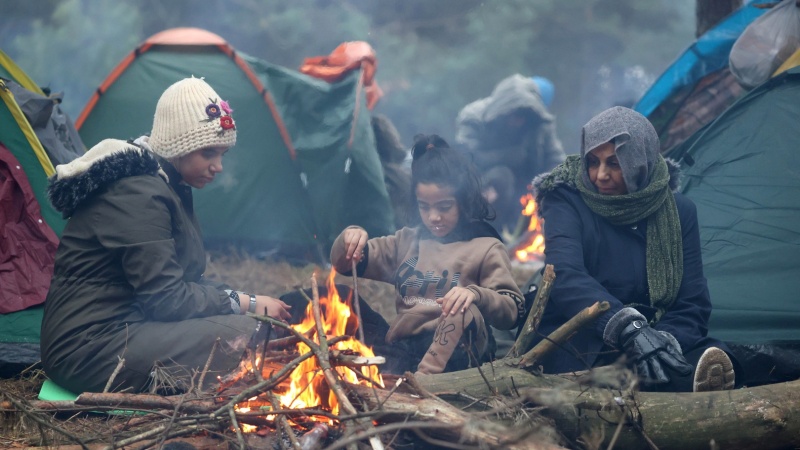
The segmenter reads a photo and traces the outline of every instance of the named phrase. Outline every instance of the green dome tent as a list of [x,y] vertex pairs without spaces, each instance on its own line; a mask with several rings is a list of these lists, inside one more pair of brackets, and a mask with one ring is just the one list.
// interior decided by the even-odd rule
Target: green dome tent
[[[746,358],[767,352],[784,361],[758,362],[766,370],[792,370],[792,377],[800,376],[800,248],[800,130],[797,124],[800,113],[800,68],[796,67],[771,79],[739,99],[713,122],[667,156],[682,160],[682,192],[694,201],[698,210],[704,266],[714,308],[709,325],[709,335],[730,343],[750,345]],[[795,355],[774,350],[781,347],[793,349]]]
[[800,68],[794,68],[756,88],[734,104],[700,134],[691,146],[669,155],[682,159],[682,192],[694,201],[698,209],[705,270],[714,303],[709,332],[725,341],[758,342],[778,340],[800,340],[800,222],[800,128],[796,125],[800,114]]
[[238,132],[237,144],[224,161],[224,171],[215,183],[195,192],[195,207],[208,244],[237,244],[250,249],[275,251],[279,254],[310,260],[327,259],[327,250],[342,229],[351,224],[358,224],[376,236],[393,232],[393,218],[369,121],[364,102],[364,95],[358,94],[360,72],[354,72],[340,82],[332,84],[237,53],[223,38],[209,32],[193,28],[178,28],[159,33],[149,38],[124,59],[99,88],[75,123],[88,148],[105,138],[131,139],[150,132],[157,99],[171,83],[190,76],[204,77],[233,108]]

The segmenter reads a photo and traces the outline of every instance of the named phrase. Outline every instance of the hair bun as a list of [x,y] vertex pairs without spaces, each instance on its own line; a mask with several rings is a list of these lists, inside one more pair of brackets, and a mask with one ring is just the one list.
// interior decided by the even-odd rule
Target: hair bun
[[417,160],[428,151],[438,148],[450,148],[449,144],[441,137],[435,134],[426,135],[424,134],[418,134],[414,136],[414,143],[411,150],[413,161]]

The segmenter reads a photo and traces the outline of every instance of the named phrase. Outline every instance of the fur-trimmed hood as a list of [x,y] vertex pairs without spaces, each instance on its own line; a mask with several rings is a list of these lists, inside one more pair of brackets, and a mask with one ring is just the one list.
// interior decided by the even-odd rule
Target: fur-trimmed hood
[[168,180],[155,155],[141,147],[121,140],[106,139],[96,145],[80,157],[67,164],[56,166],[56,172],[49,180],[47,191],[50,204],[66,218],[70,217],[83,201],[115,182],[126,177],[142,175],[159,175]]

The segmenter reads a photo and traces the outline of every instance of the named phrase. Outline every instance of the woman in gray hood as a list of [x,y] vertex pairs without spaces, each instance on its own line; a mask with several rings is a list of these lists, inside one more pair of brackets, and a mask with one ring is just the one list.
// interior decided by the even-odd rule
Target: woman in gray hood
[[707,336],[707,325],[711,310],[710,297],[703,271],[696,208],[690,200],[677,192],[679,172],[678,165],[660,156],[657,132],[644,116],[625,107],[614,107],[597,115],[584,126],[581,153],[570,157],[551,172],[536,178],[533,183],[544,224],[547,263],[554,265],[556,278],[540,329],[545,336],[583,309],[598,301],[608,301],[612,307],[593,324],[579,331],[567,345],[547,357],[542,363],[545,372],[562,373],[611,363],[622,356],[637,373],[645,389],[672,391],[708,391],[734,388],[734,362],[724,344]]

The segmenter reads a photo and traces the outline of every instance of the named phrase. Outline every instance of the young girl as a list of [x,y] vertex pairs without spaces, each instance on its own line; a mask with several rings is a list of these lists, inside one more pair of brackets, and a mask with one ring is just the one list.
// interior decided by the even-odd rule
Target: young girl
[[366,230],[356,226],[347,227],[334,242],[331,252],[331,260],[335,269],[342,274],[350,273],[353,259],[358,260],[357,271],[359,276],[395,284],[397,317],[386,334],[385,342],[411,357],[389,362],[398,373],[415,370],[419,373],[430,374],[459,370],[489,359],[491,355],[487,324],[502,329],[512,329],[524,314],[522,295],[512,277],[507,252],[494,229],[485,220],[490,214],[488,204],[481,194],[481,188],[473,165],[460,153],[450,148],[443,139],[435,135],[417,135],[412,150],[412,197],[417,205],[410,212],[411,228],[405,227],[392,236],[369,239]]

